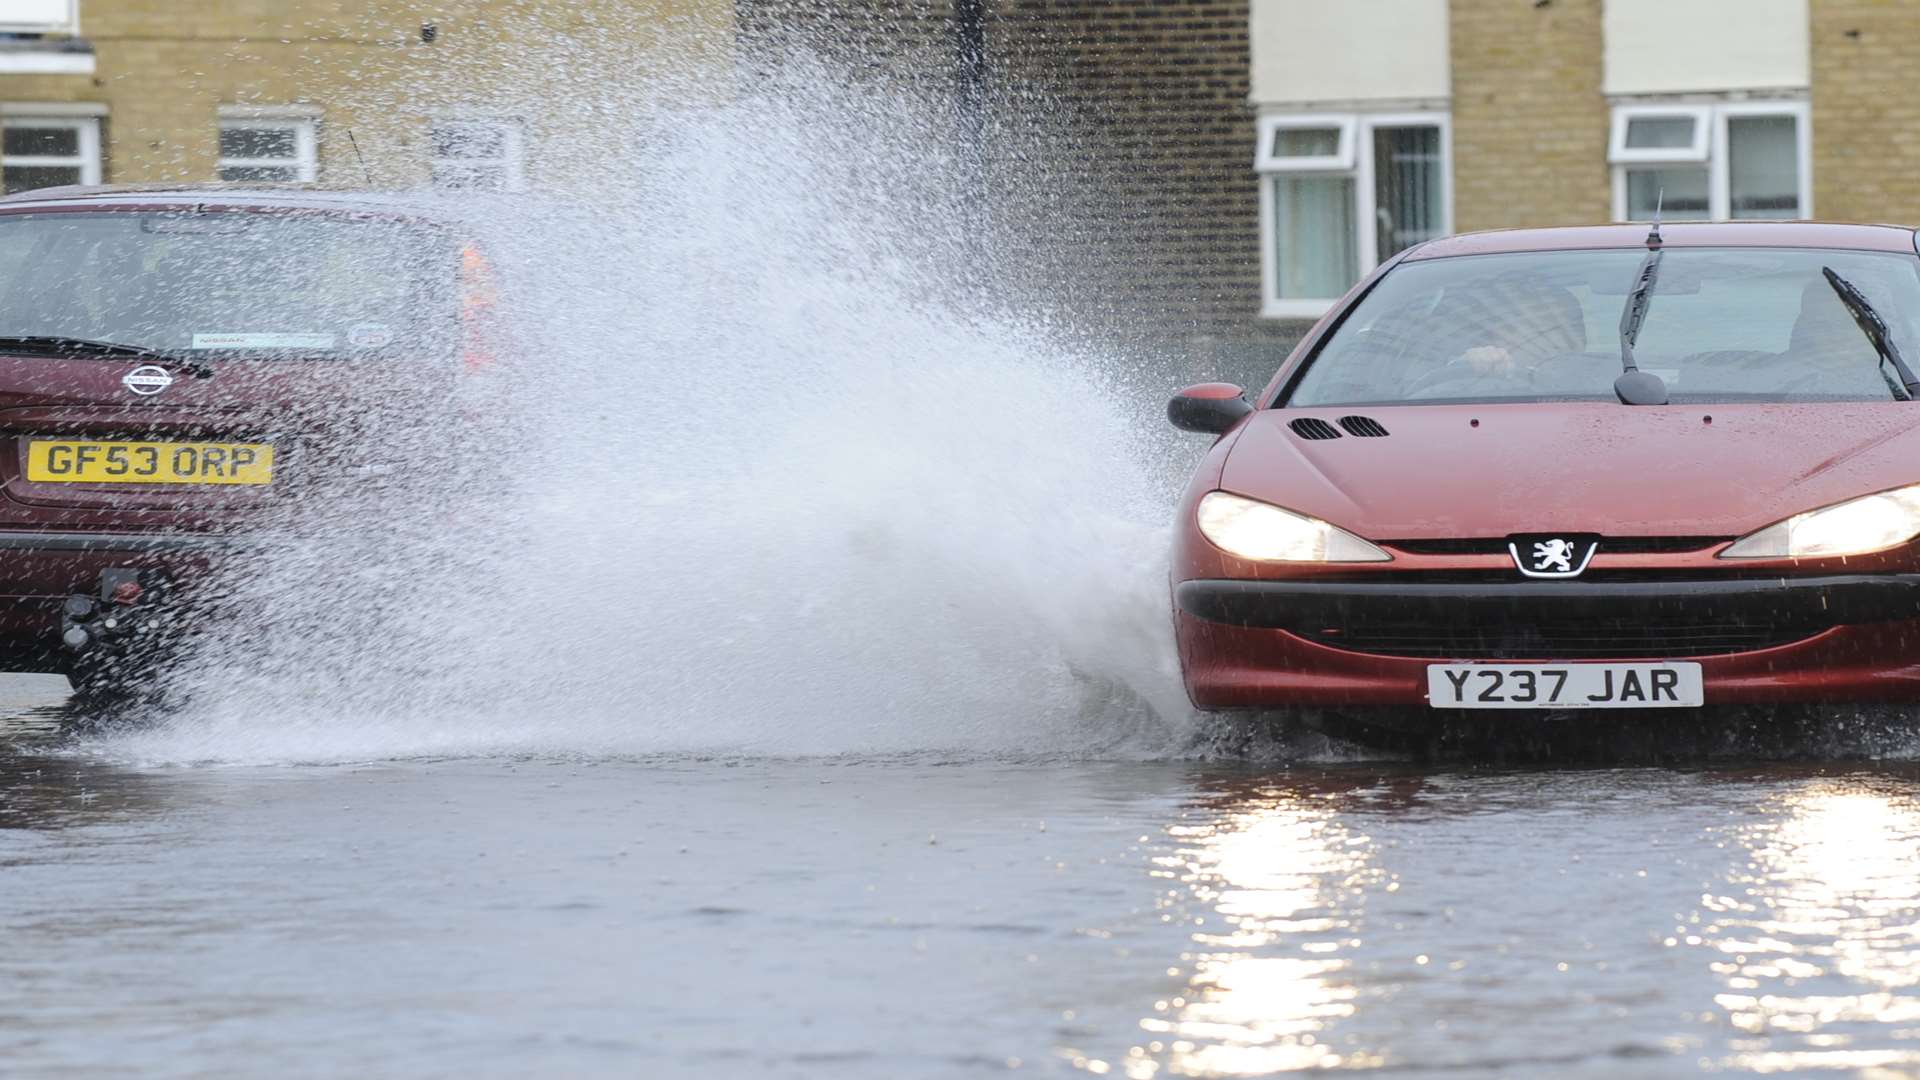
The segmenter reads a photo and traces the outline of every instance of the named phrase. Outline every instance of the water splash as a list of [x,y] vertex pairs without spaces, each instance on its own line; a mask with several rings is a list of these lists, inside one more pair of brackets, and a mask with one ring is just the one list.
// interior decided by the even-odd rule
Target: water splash
[[[1044,238],[996,238],[942,178],[940,109],[843,89],[833,73],[817,66],[719,109],[636,108],[655,139],[617,182],[578,198],[444,206],[480,230],[504,275],[518,344],[492,390],[505,407],[433,409],[381,434],[381,456],[413,463],[404,496],[308,507],[287,524],[296,539],[260,548],[219,606],[226,618],[190,652],[161,715],[105,738],[108,751],[146,759],[283,761],[504,752],[821,754],[953,750],[981,753],[1157,754],[1184,745],[1190,727],[1171,647],[1165,587],[1166,509],[1194,448],[1161,436],[1161,377],[1095,349],[1069,313],[1019,305],[995,291],[996,267]],[[643,90],[590,106],[604,116],[651,97]]]

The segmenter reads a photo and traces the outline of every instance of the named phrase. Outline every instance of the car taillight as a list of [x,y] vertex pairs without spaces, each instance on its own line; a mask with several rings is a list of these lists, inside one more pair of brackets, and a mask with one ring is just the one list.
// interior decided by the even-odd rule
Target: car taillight
[[460,257],[460,309],[463,365],[468,372],[480,372],[497,364],[499,290],[490,261],[476,246],[469,244],[463,247]]

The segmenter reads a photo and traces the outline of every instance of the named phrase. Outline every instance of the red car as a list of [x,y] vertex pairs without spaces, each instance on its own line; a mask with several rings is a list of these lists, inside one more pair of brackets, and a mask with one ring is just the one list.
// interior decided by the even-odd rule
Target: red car
[[251,529],[289,526],[292,506],[390,473],[395,451],[378,437],[383,421],[420,426],[421,407],[444,406],[470,369],[488,364],[495,288],[485,256],[456,230],[404,200],[315,192],[163,188],[44,189],[0,200],[0,431],[9,449],[0,455],[0,670],[66,672],[83,688],[111,690],[138,683],[160,666],[182,628],[173,617],[207,573],[243,547]]
[[1410,249],[1358,285],[1311,330],[1255,401],[1223,383],[1186,388],[1168,406],[1177,427],[1219,436],[1181,500],[1171,582],[1186,689],[1201,709],[1392,706],[1444,710],[1683,709],[1716,704],[1920,702],[1920,380],[1920,257],[1911,228],[1781,222],[1520,230],[1445,238]]

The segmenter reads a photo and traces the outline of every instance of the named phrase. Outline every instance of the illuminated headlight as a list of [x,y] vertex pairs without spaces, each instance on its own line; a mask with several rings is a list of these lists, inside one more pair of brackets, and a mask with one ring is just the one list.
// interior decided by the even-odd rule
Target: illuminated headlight
[[1738,539],[1718,556],[1722,558],[1815,558],[1860,555],[1884,550],[1905,543],[1920,535],[1920,484],[1855,499],[1793,516]]
[[1295,562],[1367,562],[1390,561],[1391,556],[1374,545],[1327,522],[1218,490],[1203,496],[1198,507],[1198,525],[1205,538],[1229,553],[1249,560]]

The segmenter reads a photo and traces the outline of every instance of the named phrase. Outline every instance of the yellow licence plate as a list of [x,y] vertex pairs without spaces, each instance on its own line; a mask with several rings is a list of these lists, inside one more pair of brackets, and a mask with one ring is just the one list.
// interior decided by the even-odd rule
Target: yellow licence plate
[[271,484],[275,449],[269,444],[205,442],[155,442],[67,440],[35,440],[28,444],[26,474],[29,481],[131,484],[262,485]]

